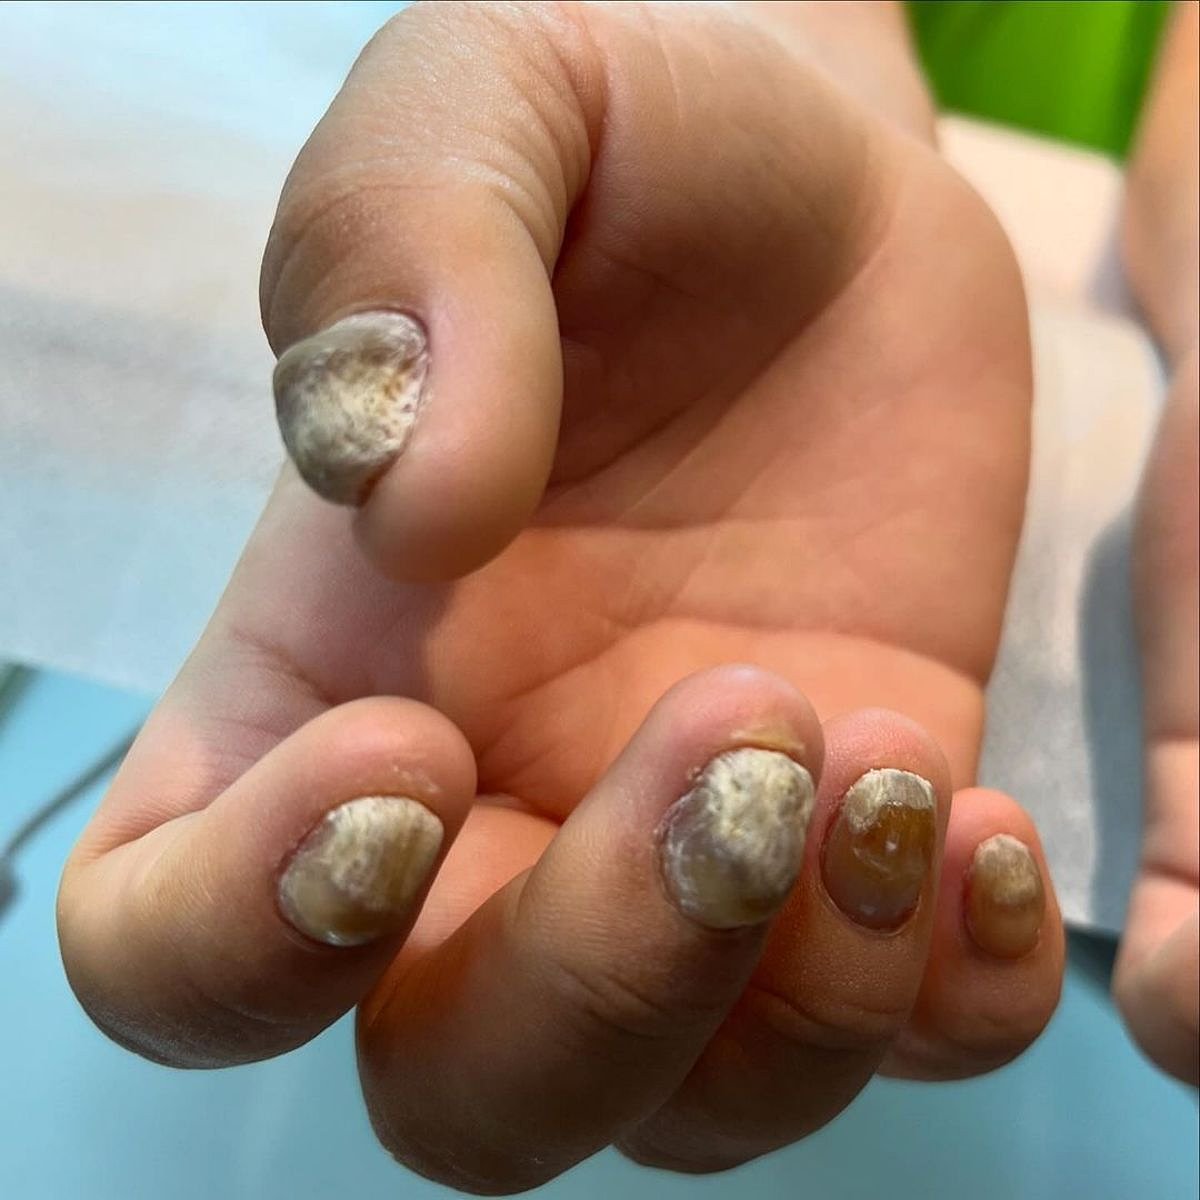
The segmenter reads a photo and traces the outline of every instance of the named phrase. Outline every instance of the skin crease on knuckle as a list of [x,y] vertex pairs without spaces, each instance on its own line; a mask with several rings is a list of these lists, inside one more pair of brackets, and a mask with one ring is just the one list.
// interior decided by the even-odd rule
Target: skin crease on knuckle
[[1001,1013],[973,1012],[957,1020],[952,1014],[938,1027],[938,1045],[935,1058],[952,1057],[957,1064],[974,1064],[980,1072],[993,1070],[1015,1059],[1033,1043],[1048,1023],[1058,1003],[1058,990],[1054,989],[1049,999],[1039,995],[1014,1011]]
[[758,986],[751,986],[743,997],[747,1007],[770,1033],[798,1046],[810,1046],[825,1050],[854,1053],[880,1053],[908,1015],[909,1007],[873,1009],[859,999],[840,999],[834,996],[825,997],[820,1005],[806,1004]]
[[576,1027],[560,1032],[560,1036],[584,1046],[615,1044],[626,1046],[635,1055],[639,1044],[669,1042],[677,1038],[681,1025],[694,1020],[702,1024],[711,1022],[719,1010],[701,1000],[682,1003],[659,983],[641,987],[618,972],[590,966],[582,967],[572,962],[569,956],[557,955],[550,966],[548,958],[542,960],[540,971],[547,975],[552,990],[566,998],[564,1010],[572,1015]]

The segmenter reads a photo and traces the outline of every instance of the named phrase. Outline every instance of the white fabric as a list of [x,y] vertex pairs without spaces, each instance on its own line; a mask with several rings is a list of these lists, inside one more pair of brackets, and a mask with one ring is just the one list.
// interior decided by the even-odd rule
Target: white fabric
[[[155,692],[170,679],[212,610],[281,459],[269,398],[270,360],[256,312],[256,267],[283,174],[362,43],[395,5],[9,5],[0,12],[0,242],[0,514],[0,654]],[[1017,244],[1033,302],[1037,364],[1036,445],[1031,505],[992,702],[982,781],[1008,788],[1033,810],[1042,829],[1066,914],[1079,924],[1118,928],[1136,851],[1138,820],[1136,689],[1128,623],[1127,514],[1161,386],[1150,344],[1130,319],[1111,251],[1120,176],[1103,159],[954,120],[942,127],[945,148],[991,201]]]
[[1028,508],[997,666],[989,690],[989,720],[979,781],[1011,792],[1032,811],[1041,830],[1065,916],[1076,924],[1111,931],[1120,929],[1137,860],[1141,815],[1141,756],[1137,665],[1132,635],[1129,566],[1131,507],[1163,394],[1163,376],[1152,344],[1138,324],[1120,274],[1117,239],[1122,177],[1117,166],[1100,155],[953,118],[939,129],[943,149],[990,202],[1013,242],[1031,299],[1035,357],[1034,445]]

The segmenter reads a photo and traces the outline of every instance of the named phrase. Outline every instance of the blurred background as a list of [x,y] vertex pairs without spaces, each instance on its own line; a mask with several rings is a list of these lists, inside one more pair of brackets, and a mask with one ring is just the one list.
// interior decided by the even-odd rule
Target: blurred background
[[[448,1195],[393,1165],[371,1136],[357,1089],[347,1021],[286,1059],[231,1071],[183,1074],[140,1061],[102,1039],[72,1000],[58,958],[52,913],[58,874],[119,750],[185,657],[218,597],[281,461],[256,298],[258,261],[285,173],[363,44],[399,3],[7,4],[0,9],[0,920],[0,1195],[5,1200]],[[807,1142],[726,1176],[697,1180],[655,1175],[606,1152],[542,1190],[550,1197],[865,1197],[1184,1197],[1198,1194],[1197,1095],[1157,1074],[1130,1045],[1106,993],[1138,841],[1137,686],[1128,637],[1128,510],[1161,392],[1161,367],[1124,291],[1114,247],[1121,169],[1166,9],[1163,3],[914,3],[909,11],[931,82],[943,106],[942,146],[994,206],[1015,244],[1031,296],[1036,357],[1035,458],[1030,507],[991,704],[983,781],[1010,789],[1038,815],[1073,936],[1064,1004],[1043,1039],[1017,1063],[981,1081],[933,1087],[877,1081],[844,1116]],[[1049,756],[1013,752],[1032,744],[1055,747]]]

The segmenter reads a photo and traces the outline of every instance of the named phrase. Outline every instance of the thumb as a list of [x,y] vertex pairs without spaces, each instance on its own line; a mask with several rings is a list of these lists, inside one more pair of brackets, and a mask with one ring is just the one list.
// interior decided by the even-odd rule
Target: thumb
[[326,499],[360,507],[357,530],[372,558],[389,574],[411,578],[454,576],[476,567],[499,551],[523,525],[542,494],[554,455],[561,397],[561,355],[550,275],[568,211],[587,174],[590,84],[580,39],[571,22],[546,12],[524,12],[520,40],[505,18],[459,5],[419,9],[386,26],[365,50],[341,93],[305,147],[285,187],[265,256],[261,291],[265,326],[275,349],[285,348],[274,378],[283,441],[303,478]]
[[774,35],[738,9],[678,6],[461,5],[409,8],[376,35],[303,152],[285,187],[262,272],[262,307],[270,341],[282,355],[274,381],[283,438],[300,473],[325,498],[358,506],[357,532],[371,559],[390,576],[448,578],[482,565],[515,537],[541,498],[555,458],[563,396],[563,343],[568,346],[571,459],[603,464],[692,405],[736,395],[855,276],[884,227],[895,157],[873,125],[829,88]]

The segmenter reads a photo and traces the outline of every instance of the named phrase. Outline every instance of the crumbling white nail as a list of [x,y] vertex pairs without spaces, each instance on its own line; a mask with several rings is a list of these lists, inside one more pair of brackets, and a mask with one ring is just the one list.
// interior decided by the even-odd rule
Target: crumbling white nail
[[292,925],[311,938],[333,945],[359,945],[394,931],[409,919],[412,900],[424,884],[444,839],[441,821],[417,801],[405,797],[375,796],[353,800],[331,810],[298,847],[278,882],[279,907]]
[[359,505],[366,499],[372,485],[406,447],[425,399],[429,354],[425,331],[415,319],[402,313],[382,311],[352,315],[288,349],[277,362],[273,379],[278,421],[285,446],[304,480],[322,497],[338,504]]
[[782,752],[746,746],[720,754],[702,770],[693,788],[668,810],[660,827],[660,865],[669,895],[682,913],[710,928],[733,928],[763,922],[783,906],[803,863],[807,829],[814,803],[814,784],[808,771]]
[[900,805],[913,810],[933,811],[935,807],[934,791],[930,783],[918,774],[894,768],[871,769],[861,776],[847,792],[843,800],[841,814],[855,834],[861,834],[877,824],[883,809]]

